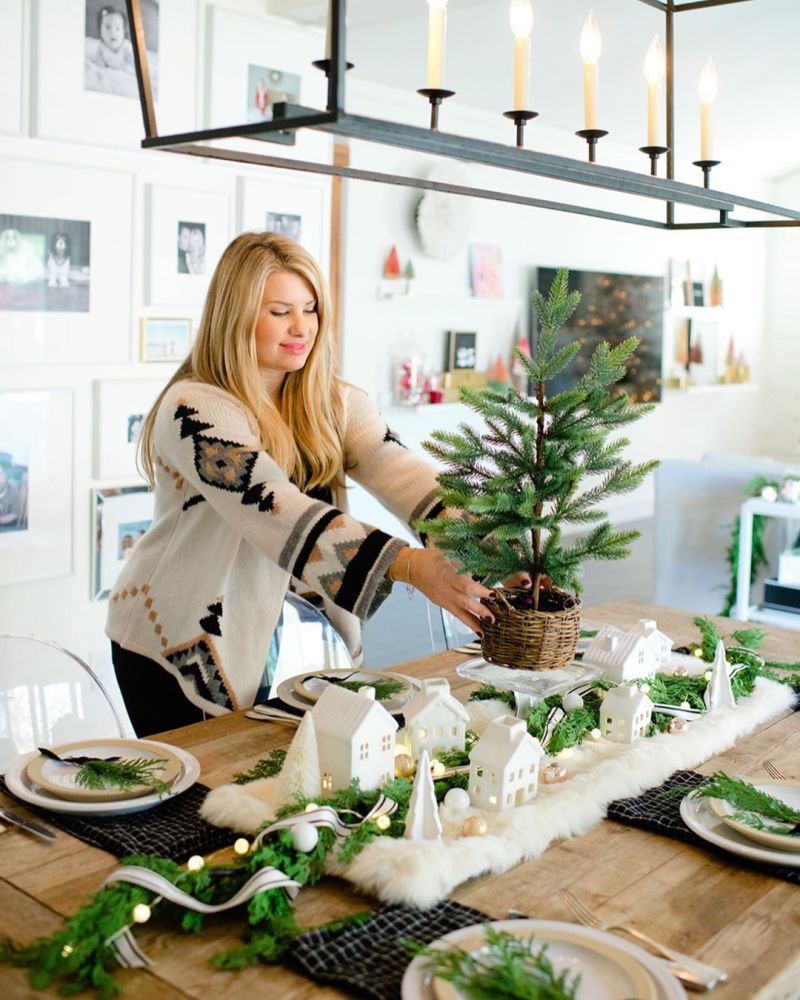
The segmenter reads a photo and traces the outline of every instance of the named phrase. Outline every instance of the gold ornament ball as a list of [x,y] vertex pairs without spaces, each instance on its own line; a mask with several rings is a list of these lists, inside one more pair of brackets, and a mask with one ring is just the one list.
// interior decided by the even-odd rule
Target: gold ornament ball
[[562,764],[555,762],[546,766],[543,771],[542,777],[545,784],[559,783],[565,780],[568,775],[567,768]]
[[189,858],[186,864],[189,871],[194,872],[198,872],[204,867],[205,863],[204,859],[199,855],[194,855]]
[[684,677],[688,676],[688,670],[686,666],[682,665],[678,665],[673,669],[672,674],[675,677]]
[[463,836],[482,836],[486,834],[488,830],[488,825],[486,820],[481,816],[471,816],[466,819],[462,825],[461,832]]
[[151,916],[151,910],[150,906],[144,903],[140,903],[133,907],[132,916],[133,922],[143,924],[149,920]]
[[682,733],[688,728],[688,721],[682,718],[673,718],[669,726],[669,731],[671,734]]
[[413,775],[416,769],[416,765],[412,756],[406,753],[401,753],[395,757],[395,773],[397,777],[402,777],[406,778]]
[[237,855],[244,855],[248,853],[250,849],[250,844],[248,840],[242,837],[237,839],[234,843],[233,847],[234,851]]

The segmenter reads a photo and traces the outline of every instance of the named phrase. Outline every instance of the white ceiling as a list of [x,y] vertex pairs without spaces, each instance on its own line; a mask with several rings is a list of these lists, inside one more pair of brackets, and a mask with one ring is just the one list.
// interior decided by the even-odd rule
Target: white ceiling
[[[699,157],[697,81],[707,55],[713,55],[721,83],[714,113],[715,157],[746,172],[775,177],[800,166],[800,62],[797,51],[800,34],[800,0],[747,0],[727,6],[676,14],[676,156],[687,163]],[[531,103],[543,123],[573,131],[582,126],[582,79],[577,40],[591,5],[603,34],[598,125],[609,130],[618,142],[635,148],[645,143],[645,87],[642,62],[651,37],[658,32],[664,45],[664,16],[639,0],[533,0],[534,14]],[[449,0],[445,85],[456,91],[459,103],[501,113],[510,107],[512,38],[508,22],[509,0]],[[413,92],[426,81],[427,0],[350,0],[348,7],[348,58],[356,64],[353,75]],[[325,0],[267,0],[268,12],[312,23],[325,23],[327,8]],[[534,145],[535,124],[531,126],[529,144]]]

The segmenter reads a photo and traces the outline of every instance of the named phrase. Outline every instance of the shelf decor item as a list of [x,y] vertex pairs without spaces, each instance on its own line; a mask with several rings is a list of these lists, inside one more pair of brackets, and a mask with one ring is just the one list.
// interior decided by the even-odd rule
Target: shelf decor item
[[[628,544],[639,535],[634,531],[616,531],[598,505],[609,496],[632,491],[658,463],[635,464],[620,457],[628,440],[608,438],[615,429],[643,417],[653,407],[633,404],[625,391],[614,391],[639,343],[633,336],[611,348],[605,341],[596,345],[582,375],[572,387],[552,394],[551,383],[579,354],[582,344],[579,337],[560,347],[558,333],[578,305],[580,294],[569,290],[567,269],[558,269],[547,297],[536,291],[533,301],[539,323],[531,359],[517,351],[534,389],[532,398],[521,397],[512,387],[482,391],[462,387],[461,398],[486,424],[481,433],[464,424],[454,433],[436,431],[424,447],[445,466],[439,478],[441,500],[451,513],[424,526],[436,545],[468,572],[492,585],[524,571],[532,580],[531,590],[496,589],[496,598],[486,602],[496,617],[494,624],[484,624],[483,657],[492,663],[537,670],[560,668],[572,661],[580,628],[580,567],[585,559],[616,559],[628,556]],[[591,530],[568,543],[561,538],[564,525],[585,525]]]

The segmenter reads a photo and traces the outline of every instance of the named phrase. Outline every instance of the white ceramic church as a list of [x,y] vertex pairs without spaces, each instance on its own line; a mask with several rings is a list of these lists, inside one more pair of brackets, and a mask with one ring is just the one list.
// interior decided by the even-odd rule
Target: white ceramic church
[[473,806],[492,811],[499,811],[526,804],[537,795],[538,777],[540,762],[544,752],[538,740],[528,733],[525,722],[512,716],[504,716],[490,722],[470,752],[469,793]]
[[356,693],[335,685],[330,685],[325,690],[311,711],[315,729],[320,764],[321,790],[325,794],[348,787],[353,779],[358,779],[361,788],[365,790],[377,789],[394,778],[395,733],[398,727],[396,721],[376,699],[374,688],[368,687],[362,688]]
[[430,678],[422,681],[422,690],[404,706],[405,732],[404,738],[414,759],[418,759],[424,749],[433,757],[438,753],[453,749],[464,749],[466,729],[470,717],[464,705],[451,695],[448,680],[441,678]]

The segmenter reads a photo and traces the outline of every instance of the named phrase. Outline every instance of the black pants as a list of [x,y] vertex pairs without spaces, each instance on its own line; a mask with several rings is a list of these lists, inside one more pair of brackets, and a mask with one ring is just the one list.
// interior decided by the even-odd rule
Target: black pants
[[162,667],[148,657],[127,650],[112,641],[112,660],[119,687],[134,730],[140,738],[188,725],[202,720],[206,717],[203,711],[186,699],[177,681]]

